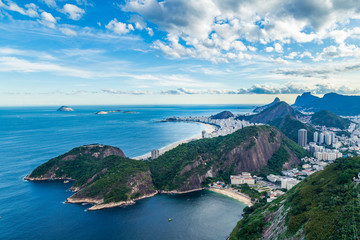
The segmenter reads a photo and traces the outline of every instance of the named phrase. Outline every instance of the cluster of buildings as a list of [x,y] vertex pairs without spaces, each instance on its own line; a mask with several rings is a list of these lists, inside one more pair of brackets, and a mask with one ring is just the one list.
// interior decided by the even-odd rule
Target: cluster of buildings
[[215,131],[211,133],[202,132],[202,137],[205,138],[211,138],[220,136],[224,136],[232,133],[242,128],[254,125],[254,124],[244,120],[240,120],[234,119],[237,117],[232,117],[225,119],[213,119],[210,117],[172,117],[170,120],[175,121],[196,122],[201,123],[212,125],[216,127]]
[[329,145],[335,144],[339,141],[338,140],[335,133],[333,132],[324,131],[322,132],[314,132],[313,141],[315,143]]
[[253,185],[255,184],[255,180],[251,175],[251,174],[247,172],[243,172],[239,175],[232,175],[230,176],[231,184],[234,185],[244,184]]

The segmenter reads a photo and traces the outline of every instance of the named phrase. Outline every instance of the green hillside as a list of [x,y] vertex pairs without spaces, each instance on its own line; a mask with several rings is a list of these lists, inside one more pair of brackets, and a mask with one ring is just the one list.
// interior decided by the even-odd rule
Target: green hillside
[[330,165],[323,170],[312,175],[296,186],[284,195],[273,202],[260,206],[245,209],[245,213],[244,217],[237,225],[230,236],[230,240],[241,239],[303,239],[316,240],[359,239],[360,223],[360,203],[359,186],[355,184],[352,180],[360,171],[360,157],[345,159],[339,159],[334,163]]
[[322,110],[318,112],[317,112],[312,115],[311,120],[312,124],[317,125],[329,127],[331,127],[343,129],[347,129],[349,126],[351,122],[350,120],[342,118],[335,114],[327,110]]
[[315,129],[309,125],[303,123],[298,120],[294,117],[290,115],[286,115],[286,116],[276,119],[273,121],[269,122],[269,124],[276,127],[288,137],[292,140],[296,142],[297,142],[298,138],[298,130],[301,129],[306,129],[308,132],[308,142],[314,141],[313,140],[313,134],[315,131]]

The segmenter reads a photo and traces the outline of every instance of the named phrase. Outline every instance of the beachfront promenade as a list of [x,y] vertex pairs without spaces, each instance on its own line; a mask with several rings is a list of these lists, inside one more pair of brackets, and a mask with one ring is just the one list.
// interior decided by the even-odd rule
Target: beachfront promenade
[[[247,121],[242,120],[238,120],[233,117],[225,119],[213,119],[210,117],[172,117],[159,122],[185,122],[202,124],[206,127],[204,136],[201,131],[200,133],[187,139],[182,140],[171,144],[160,149],[159,150],[159,154],[161,155],[170,150],[180,145],[181,144],[186,143],[203,138],[203,137],[207,138],[211,138],[221,136],[225,136],[245,127],[255,125]],[[134,158],[132,158],[138,160],[145,160],[151,158],[151,152],[148,153]]]

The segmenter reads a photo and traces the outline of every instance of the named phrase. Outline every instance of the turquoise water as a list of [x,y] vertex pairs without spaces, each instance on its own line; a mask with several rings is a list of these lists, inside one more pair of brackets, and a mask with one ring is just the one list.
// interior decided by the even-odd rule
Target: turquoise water
[[[87,206],[62,203],[72,193],[66,190],[72,185],[54,182],[35,183],[23,181],[23,177],[30,173],[36,166],[77,146],[94,143],[108,144],[121,148],[128,157],[139,156],[152,150],[198,134],[204,129],[203,125],[192,123],[157,123],[156,121],[173,116],[208,116],[224,110],[229,110],[235,113],[243,113],[251,110],[253,106],[224,106],[217,106],[85,106],[73,107],[76,112],[56,112],[56,107],[0,108],[0,239],[168,239],[225,239],[240,218],[245,205],[234,200],[214,193],[204,191],[176,196],[160,195],[139,201],[135,205],[124,208],[117,208],[91,212],[86,211]],[[136,111],[136,114],[112,113],[105,115],[94,115],[95,111],[116,109]],[[168,222],[168,218],[172,218],[173,222]]]

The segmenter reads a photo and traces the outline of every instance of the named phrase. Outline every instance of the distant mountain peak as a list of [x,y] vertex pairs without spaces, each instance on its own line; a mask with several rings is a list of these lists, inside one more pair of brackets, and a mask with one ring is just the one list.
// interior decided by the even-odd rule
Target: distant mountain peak
[[289,115],[295,116],[300,115],[300,113],[294,110],[290,105],[283,101],[277,103],[272,106],[265,109],[259,113],[253,115],[245,116],[239,116],[238,119],[241,119],[249,121],[255,123],[268,123],[276,119],[284,116]]
[[312,95],[311,92],[304,92],[303,94],[297,97],[295,102],[294,105],[295,106],[301,106],[309,104],[314,101],[318,99],[319,99],[319,97]]
[[262,106],[260,106],[254,109],[253,112],[258,113],[274,105],[275,105],[275,104],[280,102],[280,99],[277,97],[276,97],[273,102],[270,103],[266,105]]
[[316,112],[322,110],[328,110],[334,113],[339,115],[352,116],[360,114],[360,96],[348,95],[344,95],[332,92],[326,94],[321,98],[314,96],[307,92],[302,94],[302,95],[297,97],[295,104],[293,105],[296,109],[311,112]]

